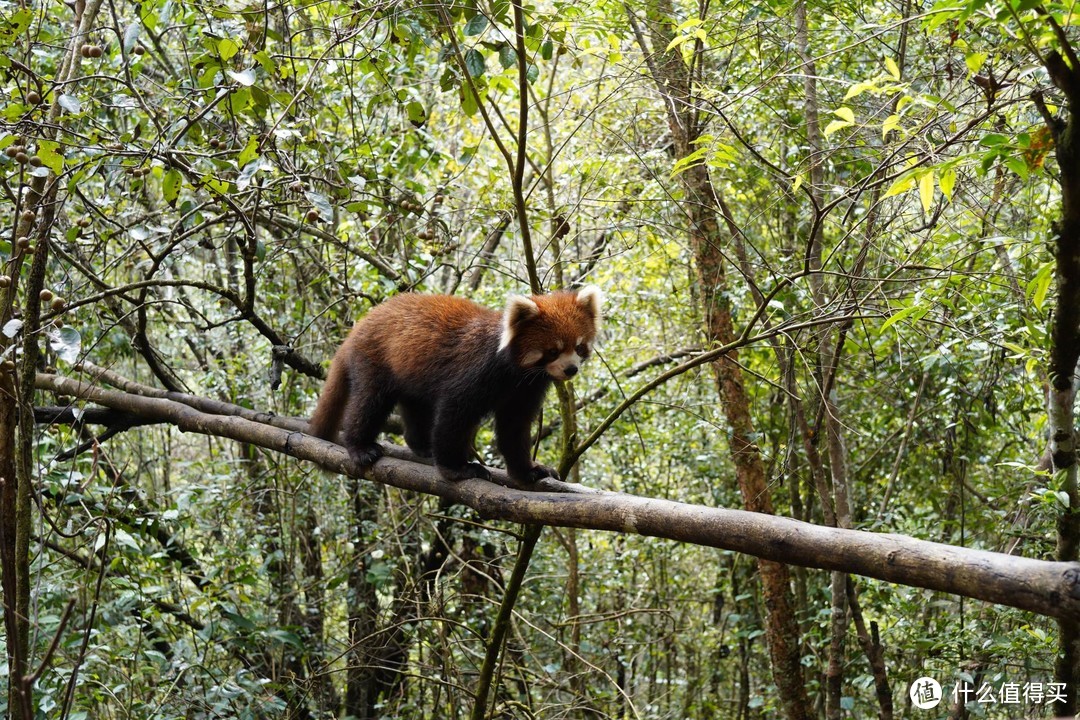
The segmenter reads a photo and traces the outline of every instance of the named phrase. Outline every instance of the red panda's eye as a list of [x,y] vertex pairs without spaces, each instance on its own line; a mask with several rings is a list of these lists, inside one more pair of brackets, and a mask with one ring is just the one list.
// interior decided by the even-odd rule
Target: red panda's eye
[[543,359],[544,363],[550,362],[554,360],[558,357],[559,353],[558,349],[550,348],[544,352]]
[[576,353],[583,359],[588,357],[590,353],[590,349],[588,345],[581,343],[575,349]]

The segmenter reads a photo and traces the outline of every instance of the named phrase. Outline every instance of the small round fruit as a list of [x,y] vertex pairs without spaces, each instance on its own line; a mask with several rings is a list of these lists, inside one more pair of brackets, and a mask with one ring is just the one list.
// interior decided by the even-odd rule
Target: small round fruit
[[66,300],[61,297],[57,297],[52,300],[50,307],[54,311],[59,312],[65,309],[66,305]]
[[316,222],[320,219],[320,215],[317,209],[310,209],[306,214],[306,218],[307,222],[312,223]]
[[22,221],[27,223],[32,222],[36,219],[36,213],[32,210],[27,209],[23,211],[20,217]]
[[4,152],[8,157],[13,158],[20,152],[18,146],[12,145],[5,148]]
[[36,155],[29,156],[29,164],[35,167],[39,167],[43,165],[43,161],[40,156]]
[[141,45],[136,45],[133,49],[134,54],[139,55],[143,55],[145,52],[145,48]]
[[40,300],[44,302],[49,302],[55,297],[52,291],[48,289],[42,289],[39,294]]
[[102,57],[103,53],[103,49],[99,46],[95,45],[91,45],[89,49],[89,57],[94,58],[98,58]]
[[19,164],[25,165],[30,159],[28,155],[24,152],[16,152],[15,159]]
[[91,45],[87,44],[83,44],[80,48],[80,55],[85,58],[90,57],[90,51]]
[[10,276],[6,275],[0,275],[0,288],[8,288],[11,284],[11,280]]
[[16,243],[16,247],[22,250],[27,249],[30,245],[29,237],[28,239],[26,236],[17,238]]
[[9,373],[14,372],[15,368],[15,363],[10,360],[4,360],[0,365],[0,372]]
[[37,91],[31,90],[26,94],[25,98],[27,102],[33,105],[36,105],[40,103],[42,99],[41,95]]
[[81,228],[86,228],[88,227],[93,223],[89,217],[84,216],[84,217],[79,218],[76,224]]

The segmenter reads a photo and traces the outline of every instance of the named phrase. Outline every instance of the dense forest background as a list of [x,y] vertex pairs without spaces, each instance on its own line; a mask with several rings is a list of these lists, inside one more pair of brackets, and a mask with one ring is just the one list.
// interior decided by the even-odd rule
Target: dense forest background
[[[15,718],[689,718],[1046,717],[1074,712],[1080,645],[1076,597],[1040,582],[987,583],[983,570],[1022,560],[1075,584],[1080,574],[1073,408],[1080,312],[1080,145],[1070,110],[1080,99],[1073,5],[1025,0],[798,2],[387,3],[0,0],[0,224],[0,557],[4,618],[0,714]],[[582,375],[551,393],[538,429],[538,458],[586,487],[551,485],[566,501],[533,506],[526,491],[440,484],[430,469],[392,457],[357,479],[334,447],[301,436],[334,349],[364,311],[399,291],[454,293],[500,308],[508,296],[587,284],[605,291],[605,333]],[[769,541],[745,516],[716,540],[673,541],[681,524],[636,525],[630,496],[682,503],[637,508],[734,508],[836,528],[836,542],[808,553],[800,530]],[[943,701],[934,711],[914,708],[908,686],[925,675],[941,682]],[[571,513],[592,496],[618,524]],[[890,552],[880,564],[858,547],[870,532]],[[500,464],[486,426],[475,444],[487,464]]]

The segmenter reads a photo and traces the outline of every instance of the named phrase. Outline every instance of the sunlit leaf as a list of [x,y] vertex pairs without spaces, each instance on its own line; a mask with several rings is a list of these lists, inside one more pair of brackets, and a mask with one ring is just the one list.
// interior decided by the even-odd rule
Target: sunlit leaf
[[227,61],[234,57],[240,49],[240,46],[235,41],[230,38],[222,38],[217,44],[217,50],[220,57],[223,61]]
[[920,175],[918,181],[919,195],[924,212],[930,212],[933,204],[934,192],[935,174],[932,169]]
[[894,80],[899,81],[901,78],[901,72],[895,60],[890,57],[884,57],[884,63],[887,70]]

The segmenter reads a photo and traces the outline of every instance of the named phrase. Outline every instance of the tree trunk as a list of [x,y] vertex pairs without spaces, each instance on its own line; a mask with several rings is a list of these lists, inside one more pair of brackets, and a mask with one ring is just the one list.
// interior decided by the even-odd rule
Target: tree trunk
[[[1055,471],[1064,473],[1063,488],[1069,498],[1069,506],[1063,510],[1058,523],[1057,560],[1076,561],[1080,555],[1080,493],[1077,488],[1077,454],[1074,410],[1076,369],[1080,351],[1080,131],[1075,114],[1080,107],[1080,74],[1071,47],[1065,46],[1073,64],[1068,65],[1056,51],[1047,56],[1047,67],[1054,82],[1065,94],[1069,110],[1065,124],[1050,118],[1038,95],[1037,102],[1046,115],[1055,138],[1055,152],[1059,167],[1062,196],[1062,219],[1056,226],[1055,251],[1057,262],[1057,295],[1050,328],[1051,345],[1048,408],[1050,447]],[[1055,670],[1055,680],[1065,686],[1066,702],[1054,711],[1063,716],[1073,716],[1077,708],[1075,684],[1080,677],[1080,621],[1073,616],[1059,619],[1059,655]]]
[[[683,205],[688,218],[691,245],[696,263],[708,341],[717,345],[731,343],[735,337],[722,251],[731,241],[721,229],[720,204],[706,166],[699,162],[688,167],[679,174],[686,194]],[[652,53],[632,9],[626,8],[639,44],[646,56],[650,71],[664,99],[677,160],[690,155],[700,134],[692,77],[701,60],[701,53],[695,53],[691,68],[687,66],[679,49],[660,51],[670,46],[676,21],[670,0],[655,0],[648,5],[647,14],[653,49]],[[758,561],[767,613],[764,621],[774,677],[785,715],[792,720],[811,717],[800,659],[799,634],[793,609],[788,566],[763,559]],[[719,358],[713,365],[724,413],[730,427],[730,451],[745,507],[753,512],[774,513],[760,450],[752,439],[755,434],[749,400],[735,351]]]

